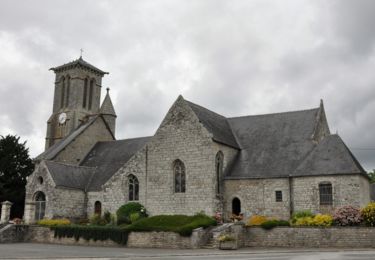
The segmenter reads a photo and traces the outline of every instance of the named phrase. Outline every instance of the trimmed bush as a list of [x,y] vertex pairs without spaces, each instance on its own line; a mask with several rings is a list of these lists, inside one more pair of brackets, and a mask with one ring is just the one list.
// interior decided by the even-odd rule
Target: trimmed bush
[[254,215],[250,217],[247,223],[247,226],[258,226],[267,221],[267,217],[266,216],[258,215]]
[[304,211],[299,211],[295,212],[292,216],[291,222],[294,223],[296,223],[298,219],[303,218],[311,217],[312,219],[314,216],[314,214],[309,210],[302,210]]
[[103,215],[103,219],[107,224],[111,223],[111,219],[112,221],[111,217],[111,213],[109,211],[105,211]]
[[296,222],[295,223],[296,226],[325,226],[327,227],[332,225],[333,221],[333,217],[330,215],[317,214],[316,216],[312,217],[305,217],[297,218]]
[[363,220],[360,209],[352,206],[343,206],[341,207],[336,209],[334,213],[333,218],[335,224],[341,226],[348,226],[359,225],[362,221]]
[[375,226],[375,202],[370,202],[366,207],[361,210],[361,214],[366,224],[367,225],[371,226]]
[[71,224],[70,220],[66,219],[42,219],[37,222],[38,225],[50,227],[61,225],[69,225]]
[[313,219],[313,226],[331,226],[333,222],[333,218],[332,216],[327,214],[328,215],[322,214],[317,214]]
[[313,217],[299,217],[301,218],[296,218],[294,224],[294,225],[299,226],[308,226],[312,225],[313,221]]
[[98,214],[94,214],[91,218],[90,216],[89,223],[92,225],[103,226],[107,224],[108,224],[108,222]]
[[260,225],[263,229],[269,230],[275,227],[280,226],[290,226],[290,223],[288,221],[282,220],[268,220],[264,222]]
[[133,223],[140,219],[140,214],[137,212],[135,213],[130,214],[130,219],[131,223]]
[[148,216],[146,210],[142,204],[135,202],[131,202],[121,206],[117,211],[116,213],[117,217],[117,223],[118,225],[125,224],[131,224],[131,222],[130,215],[133,213],[139,213],[139,218],[147,217]]
[[127,243],[128,237],[128,231],[117,227],[112,227],[90,226],[85,226],[72,225],[68,226],[59,226],[51,227],[52,230],[54,230],[54,237],[63,238],[61,237],[73,238],[77,241],[82,238],[88,241],[91,240],[96,241],[98,240],[103,241],[109,239],[119,244],[124,245]]
[[141,219],[134,223],[124,228],[130,232],[156,231],[175,232],[183,236],[190,236],[193,230],[200,227],[207,228],[207,227],[217,225],[216,220],[208,216],[199,214],[194,216],[178,215],[160,215]]

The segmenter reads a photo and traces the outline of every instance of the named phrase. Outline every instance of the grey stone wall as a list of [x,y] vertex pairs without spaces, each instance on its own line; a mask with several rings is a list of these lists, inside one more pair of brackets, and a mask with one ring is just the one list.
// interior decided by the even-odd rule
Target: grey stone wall
[[28,226],[20,225],[15,225],[10,224],[6,225],[0,225],[0,243],[11,243],[24,242],[25,240],[25,235],[27,234],[28,230]]
[[113,247],[120,246],[115,242],[111,240],[97,241],[89,240],[89,241],[82,239],[82,238],[77,241],[73,238],[55,238],[54,235],[54,231],[50,230],[50,228],[37,226],[30,226],[26,235],[25,236],[24,241],[36,243],[49,243],[53,244],[72,245],[95,246],[108,246]]
[[[56,191],[54,182],[46,167],[44,162],[40,162],[42,163],[36,165],[33,173],[29,176],[27,180],[25,202],[31,202],[35,200],[35,194],[39,191],[43,192],[46,197],[46,209],[45,216],[49,218],[53,217],[53,211],[51,206],[54,204],[54,200],[53,195]],[[41,185],[38,180],[38,176],[43,178],[43,182]]]
[[114,214],[120,206],[128,202],[128,176],[132,174],[138,178],[139,184],[139,202],[147,208],[147,204],[146,200],[147,192],[146,169],[146,152],[147,148],[145,147],[138,152],[122,167],[115,173],[107,183],[103,185],[103,191],[99,192],[88,192],[88,212],[91,216],[94,212],[94,205],[95,201],[102,201],[102,211],[108,210]]
[[[334,210],[334,208],[346,205],[361,207],[365,206],[370,201],[369,186],[369,182],[363,176],[357,175],[335,175],[331,176],[303,177],[293,178],[293,190],[294,210],[297,211],[307,209],[309,209],[315,212],[330,213]],[[319,193],[319,182],[329,182],[332,184],[333,192],[333,203],[332,207],[320,206]]]
[[[314,212],[328,213],[332,213],[335,208],[345,205],[351,205],[359,207],[365,206],[370,200],[368,180],[359,175],[334,175],[332,176],[298,177],[292,179],[292,196],[294,212],[308,209]],[[258,179],[236,180],[225,180],[225,190],[226,212],[228,217],[232,210],[232,201],[234,197],[238,197],[241,202],[241,206],[246,218],[254,214],[263,215],[284,219],[290,219],[290,207],[289,184],[288,178],[277,178],[273,179]],[[331,182],[333,189],[333,206],[320,206],[319,195],[319,182]],[[275,191],[277,190],[282,190],[283,202],[276,202]]]
[[[180,97],[173,105],[164,119],[156,133],[148,145],[147,198],[147,208],[154,214],[186,214],[191,215],[200,211],[204,211],[207,215],[212,215],[217,211],[216,190],[215,157],[217,152],[222,148],[212,141],[212,136],[203,126],[187,103]],[[174,193],[173,162],[177,159],[181,160],[185,164],[186,174],[186,193]],[[230,156],[223,150],[225,158]]]
[[[46,148],[50,147],[50,138],[55,142],[67,135],[70,131],[78,126],[83,117],[89,114],[93,114],[98,113],[100,104],[101,87],[102,81],[102,76],[82,68],[75,68],[56,73],[53,108],[53,113],[47,123]],[[96,83],[93,90],[92,109],[88,111],[88,107],[83,108],[84,78],[94,79]],[[69,104],[61,109],[60,102],[61,104],[62,84],[62,77],[67,78],[69,75],[71,79],[70,84]],[[61,127],[58,123],[58,115],[64,111],[67,115],[67,124]]]
[[[246,219],[252,215],[256,214],[269,216],[288,220],[290,215],[289,210],[289,186],[288,179],[284,178],[277,178],[273,179],[258,179],[236,180],[225,180],[225,186],[226,216],[227,217],[232,213],[232,200],[236,197],[240,199],[241,203],[241,211],[243,212]],[[278,190],[282,191],[283,201],[281,202],[276,202],[275,191]]]
[[[101,201],[104,210],[114,212],[122,205],[128,202],[128,177],[131,173],[139,179],[139,202],[145,206],[151,215],[166,214],[185,214],[190,215],[203,211],[207,214],[212,215],[217,211],[221,211],[223,205],[221,197],[216,195],[216,183],[215,158],[218,151],[222,151],[224,155],[224,170],[233,159],[237,151],[232,148],[213,142],[212,137],[203,126],[191,109],[183,100],[179,99],[171,108],[152,140],[119,170],[103,187],[103,192],[89,192],[89,213],[93,214],[93,206],[96,200]],[[184,163],[186,172],[186,193],[174,193],[174,186],[173,163],[177,158]]]
[[52,218],[59,218],[63,217],[68,218],[75,218],[75,219],[84,217],[86,212],[84,200],[85,196],[84,192],[80,190],[68,189],[59,187],[55,189],[55,193],[53,195],[54,201],[53,205],[51,202],[49,205],[51,209],[49,210],[53,213]]
[[244,247],[309,247],[307,248],[315,247],[319,248],[330,247],[357,248],[375,248],[375,228],[367,227],[332,227],[328,228],[298,227],[277,227],[271,230],[265,230],[261,228],[253,227],[249,227],[245,229],[243,239]]
[[[80,190],[68,189],[60,187],[56,187],[54,182],[46,167],[44,162],[41,162],[36,168],[32,175],[29,176],[26,187],[26,202],[34,201],[34,197],[37,192],[40,191],[44,193],[46,197],[46,207],[45,218],[63,217],[74,218],[79,218],[85,215],[84,202],[84,192]],[[38,176],[43,178],[43,182],[41,185],[38,180]]]
[[183,237],[176,233],[170,232],[134,232],[129,235],[127,246],[129,247],[148,248],[172,248],[181,249],[192,248],[191,243],[191,237]]
[[[154,248],[174,248],[179,249],[194,248],[198,248],[204,245],[207,239],[206,238],[208,230],[198,229],[193,231],[193,234],[189,237],[183,237],[176,233],[170,232],[133,232],[129,234],[127,247]],[[110,240],[98,241],[92,241],[94,240],[87,241],[81,238],[78,242],[73,238],[54,238],[54,231],[53,231],[46,227],[34,226],[29,226],[27,231],[19,235],[22,241],[41,243],[48,243],[70,245],[108,246],[121,246],[118,244]]]
[[54,161],[72,164],[78,164],[92,147],[93,147],[96,142],[101,141],[108,141],[113,140],[113,138],[106,126],[102,118],[100,117],[93,123],[82,133],[74,140],[62,151],[54,158]]

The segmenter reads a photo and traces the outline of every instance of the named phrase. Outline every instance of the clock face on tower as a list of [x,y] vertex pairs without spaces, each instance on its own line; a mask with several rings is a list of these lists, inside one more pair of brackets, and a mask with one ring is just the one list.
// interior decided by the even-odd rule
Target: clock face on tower
[[66,113],[61,113],[58,118],[60,124],[64,124],[66,120],[67,116]]

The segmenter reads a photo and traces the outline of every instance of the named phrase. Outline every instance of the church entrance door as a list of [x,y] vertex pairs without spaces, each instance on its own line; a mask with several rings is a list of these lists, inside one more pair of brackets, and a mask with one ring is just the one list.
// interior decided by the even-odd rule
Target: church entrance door
[[35,195],[35,221],[37,221],[43,219],[45,215],[46,201],[45,195],[44,193],[39,191]]
[[241,204],[240,200],[236,197],[232,200],[232,214],[237,215],[239,215],[241,212]]

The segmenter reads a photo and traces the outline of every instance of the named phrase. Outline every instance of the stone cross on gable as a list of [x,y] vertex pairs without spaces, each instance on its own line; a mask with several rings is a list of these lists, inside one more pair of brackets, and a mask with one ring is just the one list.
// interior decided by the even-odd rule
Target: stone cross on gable
[[82,59],[83,51],[84,51],[81,47],[80,52],[80,56]]

